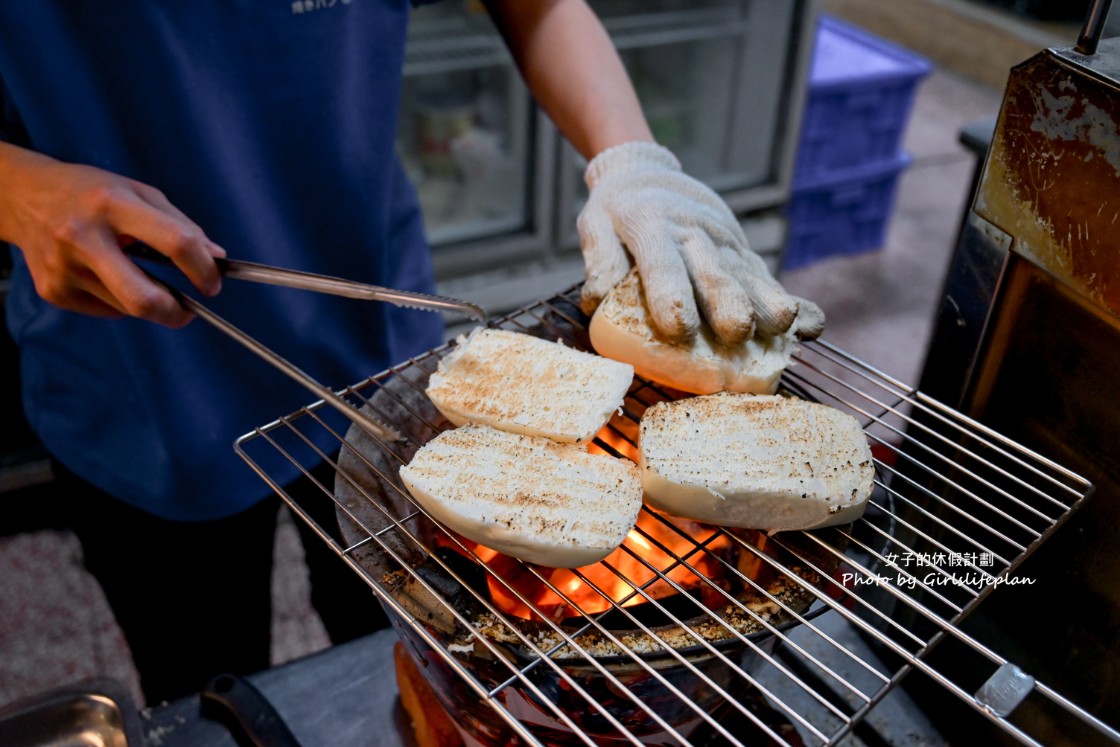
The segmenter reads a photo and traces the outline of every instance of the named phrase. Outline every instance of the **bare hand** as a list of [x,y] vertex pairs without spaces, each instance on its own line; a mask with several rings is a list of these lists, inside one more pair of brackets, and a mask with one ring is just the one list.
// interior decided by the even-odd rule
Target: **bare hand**
[[193,318],[164,288],[154,282],[119,247],[138,239],[169,257],[201,293],[214,296],[220,289],[222,279],[212,258],[225,256],[225,251],[207,238],[202,230],[151,186],[93,167],[65,163],[0,142],[0,237],[21,249],[40,297],[61,308],[100,317],[132,316],[179,328]]

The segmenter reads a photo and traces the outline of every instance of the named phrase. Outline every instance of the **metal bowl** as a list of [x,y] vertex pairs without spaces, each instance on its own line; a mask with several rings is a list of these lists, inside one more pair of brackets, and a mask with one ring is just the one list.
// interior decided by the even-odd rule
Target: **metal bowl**
[[0,744],[10,747],[79,747],[86,745],[105,747],[140,747],[144,744],[140,719],[132,698],[122,684],[110,678],[95,678],[21,699],[0,709]]

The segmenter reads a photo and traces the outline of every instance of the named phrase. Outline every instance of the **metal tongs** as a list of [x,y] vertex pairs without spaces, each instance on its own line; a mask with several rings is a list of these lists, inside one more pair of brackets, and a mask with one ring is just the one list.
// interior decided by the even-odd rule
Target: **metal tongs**
[[[437,312],[456,312],[480,322],[485,322],[486,315],[482,308],[472,303],[448,297],[386,288],[345,279],[227,258],[217,258],[216,263],[224,277],[259,283],[307,290],[355,299],[387,302],[398,306]],[[187,309],[224,333],[284,373],[373,435],[395,439],[399,437],[393,428],[353,406],[338,393],[322,384],[295,365],[209,309],[200,302],[149,274],[151,278],[164,287]],[[173,264],[167,256],[141,242],[133,242],[122,249],[132,257],[164,264]]]

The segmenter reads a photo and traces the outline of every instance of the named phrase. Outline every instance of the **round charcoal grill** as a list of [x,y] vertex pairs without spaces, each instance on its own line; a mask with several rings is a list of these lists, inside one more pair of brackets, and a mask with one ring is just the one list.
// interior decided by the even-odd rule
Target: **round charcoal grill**
[[[809,609],[814,596],[774,572],[766,573],[752,553],[768,543],[756,532],[729,534],[691,522],[674,521],[644,510],[636,529],[618,553],[593,567],[576,571],[541,569],[487,551],[437,525],[420,512],[396,479],[396,469],[442,429],[450,427],[423,393],[431,364],[403,371],[373,395],[364,407],[379,419],[392,423],[404,438],[389,448],[354,425],[350,429],[338,463],[335,493],[342,506],[340,522],[347,544],[362,545],[365,538],[389,530],[396,536],[407,527],[411,541],[390,549],[375,542],[354,555],[371,577],[378,578],[411,618],[429,621],[428,629],[470,669],[509,709],[561,744],[574,730],[602,740],[620,726],[636,736],[682,738],[736,690],[728,675],[737,670],[748,672],[774,648],[773,634],[825,610],[822,604]],[[472,736],[494,740],[501,727],[449,669],[436,662],[427,669],[446,708],[470,721]],[[665,398],[664,392],[642,383],[632,389],[623,408],[599,437],[598,449],[632,457],[637,423],[645,406]],[[534,687],[500,688],[509,675],[504,666],[495,667],[492,646],[529,673]],[[573,310],[524,329],[539,336],[566,329],[570,341],[580,329],[570,324]],[[425,642],[399,623],[397,627],[418,658],[432,660]],[[645,578],[631,581],[618,566],[627,560]],[[559,700],[559,713],[553,713],[537,690]],[[801,577],[811,584],[819,578],[810,569],[800,568]],[[453,609],[470,623],[462,625],[444,613]],[[744,574],[736,561],[757,566],[753,574]],[[554,598],[549,606],[532,600],[543,593]],[[583,588],[584,602],[572,596],[573,583]],[[594,708],[581,708],[573,699],[594,701]]]
[[[496,555],[443,529],[411,500],[396,474],[418,448],[448,425],[422,393],[447,345],[359,383],[340,394],[399,433],[374,432],[339,417],[336,409],[317,402],[243,436],[236,450],[371,587],[461,731],[478,743],[583,744],[833,744],[852,734],[903,678],[912,671],[929,678],[1021,742],[1035,741],[1015,714],[1024,700],[1041,700],[1111,740],[1119,734],[963,632],[958,623],[999,584],[1018,583],[1018,565],[1078,507],[1092,489],[1089,482],[819,340],[805,345],[781,382],[786,393],[838,407],[861,420],[876,457],[877,485],[865,517],[849,526],[765,535],[671,521],[648,511],[617,556],[566,576]],[[491,323],[587,349],[586,318],[579,310],[577,288]],[[313,521],[273,475],[279,462],[294,462],[305,475],[325,458],[335,470],[334,485],[319,485],[337,504],[342,543]],[[647,405],[675,394],[636,378],[622,411],[596,439],[597,447],[616,455],[633,453],[638,420]],[[948,648],[990,673],[986,682],[958,684],[923,658],[935,646]],[[895,620],[907,610],[905,627]]]

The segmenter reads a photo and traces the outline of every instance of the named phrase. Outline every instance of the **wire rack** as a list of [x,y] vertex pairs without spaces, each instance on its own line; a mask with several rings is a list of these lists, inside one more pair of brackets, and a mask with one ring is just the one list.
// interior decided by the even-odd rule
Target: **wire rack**
[[[1020,715],[1040,699],[1105,742],[1120,742],[1120,733],[1024,672],[957,626],[995,588],[1030,582],[1015,572],[1024,559],[1068,518],[1092,490],[1089,482],[823,342],[806,343],[782,380],[783,393],[829,404],[856,416],[864,427],[876,460],[876,487],[865,516],[854,524],[823,530],[766,535],[677,522],[647,511],[616,556],[560,579],[550,570],[491,555],[431,521],[401,486],[396,471],[424,443],[449,425],[426,399],[424,385],[451,343],[345,390],[341,394],[395,432],[374,433],[350,423],[320,401],[247,434],[236,443],[236,451],[371,586],[452,713],[471,714],[465,731],[482,742],[518,738],[529,744],[834,744],[852,735],[908,673],[917,672],[1020,743],[1041,744]],[[587,348],[586,319],[578,309],[577,288],[490,323]],[[597,447],[616,455],[632,454],[640,416],[649,404],[675,395],[637,377],[622,409],[596,441]],[[325,459],[334,474],[314,481],[335,505],[341,529],[316,524],[276,477],[293,464],[306,476]],[[967,677],[931,664],[933,648],[952,648],[951,661],[973,660]],[[519,614],[498,602],[503,598],[521,606]],[[577,580],[586,596],[571,597]]]

